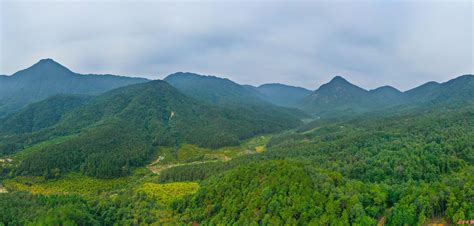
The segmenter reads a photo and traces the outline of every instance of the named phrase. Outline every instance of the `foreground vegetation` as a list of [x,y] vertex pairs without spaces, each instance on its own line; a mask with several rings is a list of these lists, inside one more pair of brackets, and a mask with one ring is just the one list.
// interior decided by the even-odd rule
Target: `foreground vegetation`
[[42,223],[49,225],[71,223],[93,225],[172,223],[183,223],[257,225],[305,225],[375,225],[383,223],[387,225],[420,225],[428,223],[450,223],[474,218],[474,126],[474,108],[470,106],[463,107],[455,106],[389,116],[372,115],[339,121],[315,121],[295,130],[272,136],[258,136],[236,146],[217,149],[208,149],[189,144],[185,144],[175,147],[162,147],[153,154],[156,160],[149,160],[150,167],[161,168],[158,175],[144,168],[136,168],[128,177],[100,179],[78,173],[59,174],[57,178],[7,175],[3,183],[10,193],[0,194],[0,222],[13,225],[37,224]]

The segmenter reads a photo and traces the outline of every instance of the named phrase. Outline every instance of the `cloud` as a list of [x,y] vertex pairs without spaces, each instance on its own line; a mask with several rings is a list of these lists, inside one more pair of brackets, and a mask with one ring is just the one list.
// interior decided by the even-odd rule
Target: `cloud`
[[473,73],[473,5],[471,1],[438,2],[432,1],[409,2],[375,1],[331,1],[300,2],[266,1],[258,2],[238,1],[145,1],[141,2],[87,1],[82,2],[2,1],[0,5],[0,74],[11,74],[32,64],[42,58],[51,57],[75,71],[83,73],[108,73],[148,77],[156,80],[176,71],[189,71],[226,77],[241,83],[256,85],[269,82],[279,82],[314,89],[336,75],[341,75],[358,85],[369,89],[388,84],[406,90],[429,80],[445,81],[462,74]]

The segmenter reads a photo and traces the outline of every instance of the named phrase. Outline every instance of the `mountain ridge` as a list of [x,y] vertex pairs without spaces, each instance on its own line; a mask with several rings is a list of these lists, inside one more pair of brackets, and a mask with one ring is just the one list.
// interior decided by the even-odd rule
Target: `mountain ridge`
[[189,96],[208,103],[213,104],[225,105],[234,104],[262,104],[265,102],[258,92],[236,83],[229,79],[208,75],[204,75],[188,72],[178,72],[166,76],[163,80],[169,83],[183,93]]
[[[57,168],[64,172],[81,170],[88,175],[100,177],[111,177],[127,175],[130,171],[128,166],[141,166],[148,160],[155,149],[161,146],[168,146],[173,147],[182,144],[194,144],[202,147],[215,148],[232,145],[237,145],[242,140],[260,134],[280,131],[295,127],[301,124],[297,119],[279,117],[244,108],[237,111],[206,104],[181,93],[175,88],[163,80],[155,80],[149,82],[134,84],[112,90],[98,96],[75,109],[65,113],[52,120],[55,124],[40,127],[35,133],[45,138],[74,135],[63,143],[46,147],[40,152],[32,154],[23,161],[20,168],[25,174],[41,175],[48,174],[49,169]],[[67,164],[58,159],[74,158],[74,161]],[[29,115],[34,115],[34,111],[29,111]],[[28,137],[27,133],[19,135]],[[123,166],[128,169],[123,172]],[[32,128],[27,124],[25,128]]]
[[39,61],[33,65],[25,69],[19,71],[10,76],[1,77],[0,82],[0,117],[12,113],[29,104],[43,100],[51,96],[59,94],[81,94],[94,95],[99,94],[111,89],[131,84],[148,81],[147,79],[141,78],[134,78],[122,76],[107,75],[81,74],[73,72],[64,66],[51,59],[47,58]]
[[276,105],[284,107],[294,107],[298,106],[303,99],[311,93],[311,91],[307,89],[300,87],[292,86],[284,84],[278,83],[266,83],[268,84],[263,84],[255,88],[261,93],[264,94],[266,100]]
[[329,82],[320,86],[317,90],[313,91],[310,96],[306,97],[303,102],[299,107],[309,113],[315,115],[329,117],[353,114],[358,114],[371,111],[376,111],[400,105],[412,105],[417,103],[438,102],[448,101],[465,102],[471,101],[474,94],[474,76],[470,74],[466,74],[452,79],[443,83],[433,82],[433,81],[425,83],[419,86],[403,92],[391,86],[382,86],[371,90],[367,90],[353,84],[340,76],[336,76]]

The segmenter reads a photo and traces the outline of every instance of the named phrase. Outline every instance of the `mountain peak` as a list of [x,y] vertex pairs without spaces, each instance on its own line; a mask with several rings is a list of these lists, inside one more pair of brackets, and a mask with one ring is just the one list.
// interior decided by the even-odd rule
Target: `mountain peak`
[[29,68],[26,70],[30,69],[43,70],[60,70],[70,72],[70,70],[64,66],[50,58],[46,58],[40,60]]
[[391,86],[387,85],[386,86],[382,86],[372,90],[369,91],[372,92],[389,92],[400,93],[402,92],[397,89]]
[[459,82],[467,82],[471,80],[471,82],[474,78],[474,75],[472,74],[467,74],[460,76],[456,78],[450,80],[446,83]]
[[336,76],[328,83],[349,83],[346,79],[341,76]]
[[38,64],[39,63],[57,63],[57,62],[50,58],[47,58],[39,60]]
[[191,72],[178,72],[171,74],[164,78],[163,80],[167,81],[178,80],[183,80],[191,79],[203,81],[204,80],[223,81],[234,83],[234,82],[226,78],[223,78],[212,75],[203,75]]
[[24,77],[33,78],[35,77],[40,78],[38,77],[44,78],[48,77],[48,78],[69,76],[74,75],[74,73],[64,66],[53,60],[49,58],[45,58],[47,59],[42,59],[28,68],[25,69],[17,72],[10,77],[15,78],[26,78]]

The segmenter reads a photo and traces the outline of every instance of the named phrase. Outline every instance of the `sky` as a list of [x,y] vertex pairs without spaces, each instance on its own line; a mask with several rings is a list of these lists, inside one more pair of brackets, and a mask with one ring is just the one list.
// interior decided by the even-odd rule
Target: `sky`
[[388,84],[404,91],[429,81],[443,82],[461,75],[474,73],[473,1],[468,0],[436,1],[281,1],[105,1],[10,1],[0,0],[0,74],[10,75],[17,71],[28,67],[44,58],[51,58],[78,73],[104,73],[160,79],[174,72],[185,71],[228,78],[238,83],[256,85],[275,82],[304,87],[313,90],[338,75],[359,86],[370,89]]

